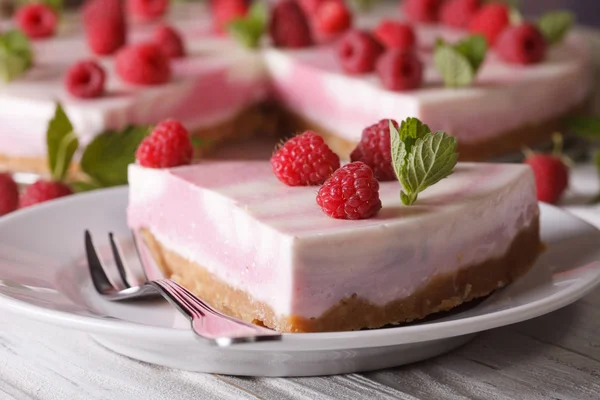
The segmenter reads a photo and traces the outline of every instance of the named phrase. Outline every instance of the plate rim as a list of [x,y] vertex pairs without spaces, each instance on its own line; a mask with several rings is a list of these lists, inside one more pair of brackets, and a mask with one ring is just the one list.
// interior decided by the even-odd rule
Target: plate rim
[[[507,309],[487,314],[452,320],[417,325],[393,327],[384,329],[336,332],[296,333],[283,334],[282,341],[272,343],[301,344],[314,344],[314,342],[327,342],[327,349],[333,349],[332,342],[339,341],[345,342],[372,339],[386,340],[391,345],[418,343],[480,332],[520,322],[541,316],[571,304],[588,294],[600,284],[600,273],[593,279],[572,285],[545,298]],[[36,320],[56,326],[64,327],[95,335],[125,336],[160,341],[189,340],[191,332],[187,329],[182,329],[148,325],[110,317],[99,318],[46,308],[17,299],[0,293],[0,308],[25,318]],[[0,229],[24,215],[35,213],[43,213],[56,207],[66,207],[70,203],[103,196],[127,196],[128,186],[122,186],[78,194],[61,199],[54,200],[32,208],[20,210],[0,219]],[[600,230],[591,224],[566,210],[548,204],[540,203],[543,224],[544,209],[565,215],[581,224],[585,225],[600,236]],[[273,346],[261,343],[250,343],[235,349],[265,349]],[[382,345],[383,341],[373,344],[362,343],[359,347],[372,347]],[[587,265],[600,263],[599,259]],[[339,348],[349,348],[346,344]]]

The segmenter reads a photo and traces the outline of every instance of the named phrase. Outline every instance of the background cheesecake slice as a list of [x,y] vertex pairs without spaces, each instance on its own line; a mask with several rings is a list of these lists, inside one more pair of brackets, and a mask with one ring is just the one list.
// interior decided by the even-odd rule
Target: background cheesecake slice
[[382,182],[379,195],[384,206],[375,218],[357,221],[338,220],[327,217],[315,203],[316,187],[285,187],[273,176],[269,162],[226,162],[208,162],[170,169],[148,169],[133,164],[129,170],[130,194],[128,221],[131,228],[142,231],[165,274],[179,281],[216,307],[234,316],[285,332],[337,331],[379,327],[419,319],[436,312],[450,309],[466,301],[486,295],[523,275],[533,264],[540,250],[539,215],[533,175],[529,167],[520,165],[459,163],[451,176],[422,193],[417,204],[410,207],[403,206],[399,198],[400,186],[398,182]]

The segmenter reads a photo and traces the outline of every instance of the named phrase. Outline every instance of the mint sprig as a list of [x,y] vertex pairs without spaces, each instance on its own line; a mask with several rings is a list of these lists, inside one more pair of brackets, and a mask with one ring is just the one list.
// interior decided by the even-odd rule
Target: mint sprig
[[48,125],[46,137],[48,154],[49,167],[52,179],[56,181],[63,181],[65,178],[73,157],[79,145],[79,142],[72,125],[61,104],[57,104],[54,116],[50,121]]
[[20,30],[8,30],[0,35],[0,79],[6,83],[15,79],[31,68],[33,61],[33,54],[29,40]]
[[390,122],[391,147],[392,161],[395,173],[403,188],[400,194],[401,200],[404,205],[412,205],[417,201],[418,194],[450,175],[458,160],[457,143],[455,138],[443,132],[432,133],[428,126],[415,118],[409,118],[401,124],[399,130]]
[[555,11],[544,14],[537,22],[538,27],[550,45],[556,44],[562,41],[566,35],[575,23],[575,16],[572,12],[561,10],[563,11]]
[[268,18],[268,6],[262,1],[257,1],[252,4],[246,16],[234,19],[233,21],[228,24],[226,28],[230,35],[244,46],[250,48],[256,48],[260,45],[260,40],[265,31]]
[[475,78],[479,69],[486,57],[488,46],[485,38],[480,35],[472,35],[454,44],[449,44],[441,39],[437,39],[434,55],[434,64],[444,81],[446,87],[463,87],[471,85]]
[[135,153],[137,148],[141,142],[151,131],[151,127],[147,126],[132,126],[126,128],[122,131],[107,131],[96,136],[88,145],[84,151],[80,163],[82,171],[86,173],[98,187],[109,187],[127,184],[127,169],[128,165],[135,162]]

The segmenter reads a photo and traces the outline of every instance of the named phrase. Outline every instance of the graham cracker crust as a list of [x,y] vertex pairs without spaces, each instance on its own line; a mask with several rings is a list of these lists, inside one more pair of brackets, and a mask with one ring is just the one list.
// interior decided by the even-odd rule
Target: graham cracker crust
[[[230,141],[260,135],[268,137],[278,135],[281,122],[281,114],[278,108],[267,101],[247,108],[230,119],[216,125],[196,130],[190,134],[194,137],[206,139],[195,155],[199,157],[209,153],[218,146],[226,144]],[[47,157],[15,157],[0,152],[0,171],[29,172],[49,177],[49,170]],[[78,164],[75,160],[72,164],[70,178],[81,178],[80,169]]]
[[[566,127],[564,121],[566,117],[585,114],[590,108],[590,101],[586,100],[564,114],[534,125],[526,125],[510,131],[501,133],[490,139],[477,143],[466,143],[458,141],[459,161],[485,161],[498,157],[521,152],[524,147],[534,147],[551,141],[552,134],[556,132],[564,133]],[[352,151],[356,146],[357,142],[345,139],[290,111],[285,111],[287,124],[286,130],[291,133],[307,130],[313,130],[322,135],[330,148],[344,159],[348,160]]]
[[479,264],[466,267],[454,273],[440,274],[432,278],[409,297],[395,300],[383,306],[375,305],[355,295],[344,299],[317,318],[307,318],[299,316],[277,316],[269,306],[253,298],[246,292],[233,288],[209,272],[202,266],[187,260],[165,247],[146,229],[142,229],[143,236],[156,261],[165,275],[177,281],[219,310],[240,319],[269,327],[281,332],[321,332],[357,330],[367,328],[377,328],[392,324],[399,324],[421,319],[433,313],[449,310],[461,304],[480,297],[487,296],[495,290],[512,282],[529,271],[542,249],[539,230],[539,219],[537,216],[529,226],[518,234],[503,257],[489,260]]

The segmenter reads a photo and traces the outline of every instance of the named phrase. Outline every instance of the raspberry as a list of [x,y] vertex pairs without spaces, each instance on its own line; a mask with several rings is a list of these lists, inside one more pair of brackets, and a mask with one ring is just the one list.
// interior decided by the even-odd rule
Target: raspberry
[[328,0],[298,0],[298,3],[304,13],[311,18],[315,16],[317,10],[322,3]]
[[88,44],[94,53],[100,55],[107,55],[112,54],[124,45],[126,41],[127,30],[124,11],[120,0],[88,0],[83,9],[83,22]]
[[105,86],[105,70],[96,62],[91,60],[89,61],[82,61],[75,64],[68,69],[65,80],[66,87],[70,94],[79,98],[94,98],[99,97],[103,94]]
[[158,27],[154,32],[153,42],[159,46],[168,57],[173,58],[180,58],[185,56],[185,47],[182,38],[178,32],[170,26],[164,25]]
[[166,13],[169,5],[169,0],[127,0],[127,4],[128,12],[136,18],[141,21],[151,21],[161,17]]
[[442,0],[406,0],[403,4],[403,11],[408,17],[414,21],[419,22],[424,22],[429,23],[438,21],[438,16]]
[[20,207],[23,208],[38,204],[47,201],[52,200],[72,194],[71,188],[60,182],[39,180],[37,182],[27,187],[20,197]]
[[19,203],[19,198],[18,187],[11,175],[4,173],[0,173],[0,216],[7,214],[18,209]]
[[389,124],[390,120],[397,129],[399,124],[394,120],[384,119],[375,124],[364,129],[362,133],[361,140],[352,152],[350,156],[351,161],[360,161],[366,164],[372,169],[375,176],[379,181],[385,181],[396,180],[396,176],[392,164]]
[[389,49],[379,59],[376,65],[376,72],[380,79],[383,86],[389,90],[396,91],[404,91],[411,90],[421,87],[423,80],[423,64],[415,53],[402,51],[397,49]]
[[279,2],[274,6],[269,24],[269,33],[276,47],[297,48],[307,47],[313,44],[313,40],[311,34],[306,16],[296,2],[292,0],[284,0]]
[[211,15],[213,19],[213,29],[217,32],[221,33],[225,32],[226,26],[235,19],[246,15],[249,9],[248,2],[244,0],[211,0],[210,4],[211,10]]
[[458,28],[467,28],[471,20],[477,12],[481,4],[481,0],[447,0],[442,6],[440,12],[440,21],[446,25]]
[[472,33],[481,34],[486,38],[489,45],[492,46],[502,31],[510,25],[509,7],[504,4],[498,3],[490,3],[480,8],[472,18],[469,24],[469,29]]
[[569,173],[568,169],[561,158],[551,154],[534,154],[525,159],[526,164],[530,165],[533,170],[534,174],[537,191],[537,197],[538,201],[554,204],[558,201],[568,186],[569,182]]
[[527,23],[507,28],[499,37],[495,46],[496,51],[500,58],[509,63],[520,64],[526,65],[540,62],[545,58],[547,47],[547,43],[543,35],[533,24]]
[[170,62],[168,57],[159,46],[153,43],[143,43],[129,46],[119,51],[116,57],[115,68],[118,75],[125,81],[134,84],[139,84],[152,85],[165,83],[169,81],[171,76]]
[[373,71],[377,60],[384,50],[383,46],[368,33],[364,31],[355,29],[346,33],[340,41],[338,47],[338,56],[344,70],[349,73],[363,73]]
[[149,136],[145,138],[139,146],[136,152],[136,158],[139,164],[145,167],[152,168],[169,168],[189,164],[193,156],[193,148],[189,133],[185,127],[179,122],[175,120],[165,120],[157,125]]
[[311,131],[307,131],[289,140],[278,150],[274,154],[271,158],[271,163],[273,171],[277,178],[282,182],[290,186],[302,186],[319,185],[326,181],[331,175],[336,170],[340,167],[340,159],[325,143],[322,137]]
[[343,32],[351,26],[352,22],[352,15],[344,3],[340,0],[326,0],[318,6],[314,19],[314,25],[316,30],[325,34],[331,34]]
[[57,24],[57,17],[53,9],[47,5],[40,3],[31,3],[23,6],[18,9],[15,15],[15,20],[16,24],[24,34],[33,39],[46,38],[54,35]]
[[348,219],[353,220],[370,218],[376,214],[382,207],[379,195],[379,182],[374,178],[373,172],[369,166],[361,162],[353,162],[337,170],[323,185],[319,190],[316,198],[317,203],[328,216],[339,219]]
[[382,44],[389,48],[395,48],[403,50],[410,50],[414,48],[416,44],[416,37],[413,28],[407,24],[389,20],[382,20],[373,32],[374,37]]

